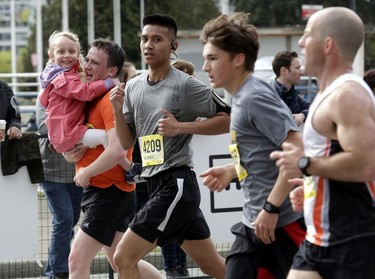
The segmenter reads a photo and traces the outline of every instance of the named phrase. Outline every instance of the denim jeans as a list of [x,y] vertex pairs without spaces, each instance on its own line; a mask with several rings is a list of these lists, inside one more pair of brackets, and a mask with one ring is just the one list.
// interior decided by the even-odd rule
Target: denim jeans
[[70,251],[71,243],[74,233],[74,228],[79,219],[80,213],[80,206],[83,188],[78,186],[74,183],[60,183],[48,181],[43,181],[42,186],[47,198],[48,206],[52,214],[52,225],[51,238],[48,253],[48,260],[46,268],[46,273],[50,278],[54,278],[54,274],[69,272],[68,263],[68,259]]

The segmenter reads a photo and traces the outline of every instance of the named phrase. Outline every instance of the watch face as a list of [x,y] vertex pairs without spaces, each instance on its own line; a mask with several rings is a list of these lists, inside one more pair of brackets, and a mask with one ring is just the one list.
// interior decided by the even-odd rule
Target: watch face
[[309,158],[307,157],[301,157],[298,162],[298,166],[300,169],[304,169],[308,167],[309,162]]
[[264,204],[264,208],[267,212],[271,212],[272,210],[272,206],[271,208],[270,204],[266,203]]
[[280,208],[273,205],[267,201],[264,204],[263,208],[266,212],[271,213],[278,213],[280,212]]

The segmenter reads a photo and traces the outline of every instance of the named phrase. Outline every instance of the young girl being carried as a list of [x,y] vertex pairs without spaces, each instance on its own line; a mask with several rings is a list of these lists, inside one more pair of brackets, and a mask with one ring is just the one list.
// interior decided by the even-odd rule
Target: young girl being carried
[[[100,129],[96,129],[85,123],[85,109],[87,102],[92,100],[97,97],[104,95],[107,91],[119,83],[118,79],[109,77],[103,80],[100,80],[89,83],[85,82],[85,74],[83,66],[84,59],[80,53],[81,49],[77,34],[67,31],[54,31],[49,39],[49,47],[48,52],[49,60],[40,77],[42,91],[39,97],[41,103],[46,110],[46,125],[48,129],[48,137],[54,149],[60,153],[67,151],[79,143],[94,149],[98,145],[103,145],[105,148],[108,144],[105,130]],[[126,170],[130,169],[131,164],[124,155],[124,160],[120,165]]]

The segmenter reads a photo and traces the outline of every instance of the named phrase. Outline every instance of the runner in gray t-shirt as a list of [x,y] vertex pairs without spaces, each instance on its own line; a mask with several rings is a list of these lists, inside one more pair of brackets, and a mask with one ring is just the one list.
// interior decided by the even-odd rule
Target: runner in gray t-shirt
[[301,146],[302,142],[301,136],[289,110],[273,88],[268,84],[252,75],[259,48],[258,35],[255,27],[246,23],[247,14],[241,13],[230,15],[223,15],[206,23],[201,34],[201,39],[204,44],[203,55],[205,59],[203,70],[207,72],[212,88],[225,88],[232,97],[232,105],[230,130],[231,134],[231,143],[229,147],[234,163],[226,166],[214,167],[201,174],[204,179],[204,184],[213,191],[221,191],[230,183],[232,179],[237,177],[240,182],[244,195],[243,217],[242,222],[235,224],[232,229],[235,239],[226,261],[225,279],[238,278],[254,279],[259,278],[285,278],[289,270],[293,257],[305,235],[302,214],[293,212],[288,196],[292,187],[284,176],[278,170],[273,160],[269,158],[271,151],[280,150],[283,143],[288,142]]
[[[282,100],[269,84],[250,75],[248,79],[238,92],[233,96],[232,103],[231,123],[230,130],[235,131],[238,145],[238,149],[241,156],[241,164],[247,171],[249,175],[242,180],[241,184],[245,198],[245,203],[243,209],[244,216],[242,221],[247,227],[256,228],[252,224],[256,219],[275,184],[275,181],[278,175],[278,170],[274,161],[269,158],[270,153],[275,150],[279,150],[281,145],[287,138],[290,131],[298,132],[299,130],[288,109]],[[277,227],[282,227],[302,217],[302,213],[297,213],[293,211],[289,199],[285,199],[280,208]]]
[[[210,118],[216,114],[216,107],[211,96],[211,89],[204,85],[201,81],[174,68],[170,67],[167,77],[163,80],[154,85],[150,85],[148,81],[148,73],[144,73],[128,82],[125,93],[124,112],[125,119],[139,140],[141,150],[146,151],[148,146],[150,149],[149,155],[153,147],[146,141],[141,139],[143,136],[152,135],[158,132],[158,126],[159,120],[166,117],[160,109],[161,108],[169,112],[180,122],[194,122],[197,117],[203,117]],[[164,137],[164,164],[151,165],[144,168],[143,177],[150,177],[162,171],[175,167],[184,166],[193,167],[192,157],[193,152],[190,146],[190,142],[192,138],[193,134],[182,134],[174,137]],[[157,149],[157,140],[155,146]]]
[[[192,134],[215,134],[229,132],[229,115],[218,112],[210,89],[197,79],[171,67],[170,56],[178,47],[176,36],[177,29],[175,21],[169,16],[151,15],[144,18],[141,40],[141,49],[149,71],[129,81],[124,94],[123,86],[116,87],[111,93],[111,99],[114,109],[117,134],[124,149],[131,147],[138,139],[144,170],[142,175],[147,181],[150,191],[150,199],[137,213],[116,250],[115,260],[120,278],[141,278],[136,263],[156,247],[172,241],[179,243],[184,251],[198,264],[203,272],[215,278],[224,279],[225,260],[218,253],[210,237],[210,231],[200,208],[200,189],[194,172],[190,144]],[[204,121],[196,121],[197,117],[208,118]],[[124,116],[122,110],[124,100]]]

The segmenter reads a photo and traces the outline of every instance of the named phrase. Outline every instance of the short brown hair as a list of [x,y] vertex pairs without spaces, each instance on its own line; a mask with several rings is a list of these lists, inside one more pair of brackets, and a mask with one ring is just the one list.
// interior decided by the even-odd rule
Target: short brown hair
[[258,32],[254,26],[246,23],[249,15],[249,14],[241,12],[228,15],[224,14],[207,22],[204,26],[199,39],[205,44],[209,42],[213,45],[229,53],[233,57],[238,54],[241,53],[245,55],[245,69],[249,71],[254,71],[254,66],[257,59],[259,49]]
[[110,67],[114,66],[118,69],[116,74],[117,78],[121,73],[121,70],[125,61],[126,57],[125,51],[116,43],[113,41],[108,37],[106,38],[100,38],[96,39],[91,43],[91,47],[96,48],[99,50],[101,50],[108,55],[108,66]]
[[298,54],[294,51],[293,52],[287,51],[281,51],[276,54],[272,63],[273,70],[277,78],[278,77],[280,76],[280,69],[283,67],[290,69],[291,64],[293,60],[293,59],[298,58]]

